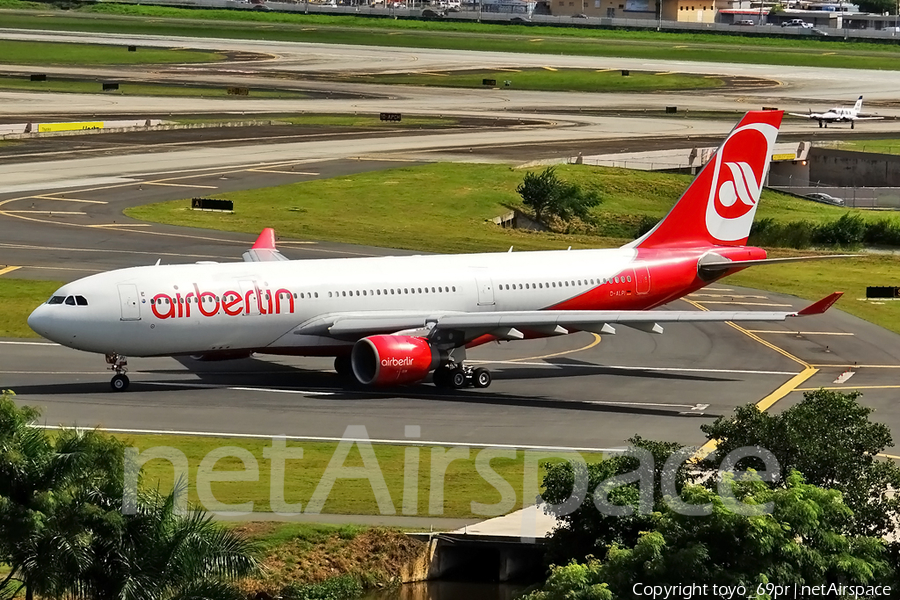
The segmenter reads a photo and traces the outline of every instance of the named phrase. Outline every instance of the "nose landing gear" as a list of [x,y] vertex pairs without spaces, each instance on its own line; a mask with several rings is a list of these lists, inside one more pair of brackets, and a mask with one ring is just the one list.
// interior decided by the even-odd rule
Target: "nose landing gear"
[[484,368],[474,368],[470,366],[458,364],[449,364],[440,367],[434,371],[433,378],[433,382],[437,388],[456,389],[461,389],[467,387],[486,388],[490,386],[492,379],[490,372]]
[[118,354],[106,354],[106,362],[110,365],[109,368],[117,373],[111,378],[110,385],[112,390],[118,392],[127,390],[129,386],[130,382],[129,378],[124,374],[127,372],[127,358]]

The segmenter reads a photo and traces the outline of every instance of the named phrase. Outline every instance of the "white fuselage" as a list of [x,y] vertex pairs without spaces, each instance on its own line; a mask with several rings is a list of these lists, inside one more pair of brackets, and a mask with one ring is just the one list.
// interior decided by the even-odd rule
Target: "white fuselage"
[[462,312],[536,310],[552,307],[564,309],[648,309],[703,286],[696,276],[697,259],[708,249],[657,253],[622,248],[607,250],[589,250],[231,263],[203,263],[183,265],[135,267],[96,275],[67,284],[54,294],[55,298],[83,297],[87,305],[71,305],[59,300],[40,306],[28,320],[35,331],[64,345],[86,351],[134,356],[223,353],[242,350],[294,354],[335,354],[347,349],[353,340],[339,340],[327,335],[298,335],[293,332],[304,324],[334,313],[458,311]]

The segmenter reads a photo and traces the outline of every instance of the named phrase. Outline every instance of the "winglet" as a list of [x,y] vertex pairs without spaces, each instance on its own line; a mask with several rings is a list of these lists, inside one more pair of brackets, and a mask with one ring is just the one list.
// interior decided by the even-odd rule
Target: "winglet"
[[832,306],[843,294],[843,292],[834,292],[828,296],[804,308],[796,313],[796,316],[805,316],[822,314]]
[[252,247],[252,249],[259,249],[274,250],[276,249],[275,242],[275,233],[273,228],[264,228],[258,238]]

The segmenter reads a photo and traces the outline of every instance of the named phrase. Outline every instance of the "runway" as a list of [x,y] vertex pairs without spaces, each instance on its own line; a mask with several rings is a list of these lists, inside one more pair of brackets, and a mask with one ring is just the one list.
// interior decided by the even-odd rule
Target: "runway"
[[[631,435],[698,445],[704,441],[698,427],[750,401],[775,412],[798,400],[803,390],[824,386],[865,391],[864,403],[876,409],[875,418],[898,430],[900,415],[892,400],[900,384],[900,337],[834,309],[823,316],[758,327],[721,324],[671,325],[661,337],[627,330],[600,339],[590,334],[482,346],[469,355],[495,371],[495,383],[487,390],[439,391],[429,384],[377,391],[341,387],[328,359],[264,357],[225,363],[198,363],[189,359],[132,359],[130,392],[110,393],[103,359],[36,340],[0,340],[0,388],[14,389],[23,403],[42,407],[46,423],[126,429],[258,436],[339,437],[348,425],[365,425],[371,438],[403,441],[405,425],[421,425],[423,442],[597,449],[622,447]],[[83,153],[79,158],[42,156],[0,165],[0,279],[14,277],[70,280],[95,272],[140,264],[239,259],[254,236],[138,223],[120,214],[126,206],[342,175],[428,160],[437,152],[465,157],[469,148],[488,161],[493,147],[663,137],[724,136],[731,125],[712,119],[592,115],[577,109],[660,107],[671,102],[694,109],[732,110],[773,104],[805,110],[807,99],[854,97],[860,93],[884,102],[885,115],[898,111],[887,104],[900,88],[900,73],[844,70],[767,67],[559,56],[356,47],[138,36],[103,36],[105,42],[221,49],[272,54],[267,61],[153,68],[155,78],[174,81],[245,82],[272,81],[271,74],[298,73],[293,85],[323,91],[325,83],[302,80],[302,73],[355,69],[363,56],[380,70],[449,69],[471,64],[642,69],[774,78],[770,88],[662,95],[557,93],[326,84],[344,97],[298,100],[254,100],[170,99],[0,92],[0,116],[232,112],[340,112],[398,110],[408,113],[492,118],[522,115],[531,122],[498,129],[422,131],[286,142],[210,143],[188,148]],[[726,280],[673,304],[673,308],[748,309],[800,308],[806,301],[765,292],[735,288]],[[396,254],[394,250],[289,239],[280,246],[287,256],[296,259]],[[0,37],[86,41],[83,35],[0,31]],[[867,123],[866,131],[893,132],[897,121]],[[785,132],[811,132],[808,124],[787,123]],[[126,75],[113,69],[91,69],[95,74]],[[148,74],[138,67],[126,73],[141,78]]]

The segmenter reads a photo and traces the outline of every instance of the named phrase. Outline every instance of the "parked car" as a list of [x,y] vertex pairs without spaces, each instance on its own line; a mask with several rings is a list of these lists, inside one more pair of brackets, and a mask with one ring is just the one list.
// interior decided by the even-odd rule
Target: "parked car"
[[781,27],[792,27],[811,28],[815,26],[811,23],[806,22],[801,19],[792,19],[792,20],[781,23]]
[[742,26],[754,26],[755,22],[751,19],[744,19],[733,22],[733,25]]
[[805,196],[807,198],[815,201],[837,206],[844,206],[845,202],[843,199],[832,196],[826,193],[812,193]]

